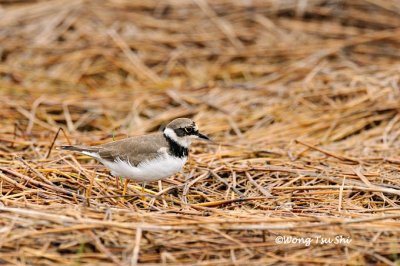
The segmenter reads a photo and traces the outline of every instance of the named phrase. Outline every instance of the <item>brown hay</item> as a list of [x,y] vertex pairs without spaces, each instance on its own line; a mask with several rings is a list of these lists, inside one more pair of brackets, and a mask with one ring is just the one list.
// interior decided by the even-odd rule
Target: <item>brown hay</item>
[[[399,263],[400,235],[400,199],[399,158],[400,139],[399,76],[400,7],[397,1],[246,1],[99,1],[58,0],[54,1],[0,1],[0,101],[2,105],[0,135],[0,263],[26,265],[177,265],[355,264],[395,265]],[[54,150],[53,141],[56,135],[55,146],[71,143],[97,144],[157,130],[170,120],[182,116],[195,118],[201,129],[213,138],[215,144],[197,143],[191,148],[191,157],[183,172],[159,184],[148,184],[144,197],[138,184],[131,182],[125,197],[121,197],[122,189],[101,165],[87,157]],[[352,238],[350,245],[275,244],[276,236],[317,237],[333,238],[339,235]]]

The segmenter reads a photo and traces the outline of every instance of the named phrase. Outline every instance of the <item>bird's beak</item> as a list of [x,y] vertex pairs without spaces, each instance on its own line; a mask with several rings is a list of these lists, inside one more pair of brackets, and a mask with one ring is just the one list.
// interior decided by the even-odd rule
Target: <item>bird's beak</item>
[[202,139],[209,140],[211,139],[207,136],[199,132],[198,132],[197,136]]

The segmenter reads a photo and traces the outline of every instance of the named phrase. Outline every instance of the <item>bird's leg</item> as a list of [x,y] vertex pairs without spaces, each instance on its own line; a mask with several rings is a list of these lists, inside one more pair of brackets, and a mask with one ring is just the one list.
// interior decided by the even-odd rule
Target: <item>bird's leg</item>
[[141,195],[141,200],[144,201],[145,199],[144,195],[145,193],[146,182],[143,182],[141,188],[142,188],[141,191],[142,197]]
[[126,178],[124,183],[123,192],[124,197],[126,194],[129,182],[129,180],[130,179]]

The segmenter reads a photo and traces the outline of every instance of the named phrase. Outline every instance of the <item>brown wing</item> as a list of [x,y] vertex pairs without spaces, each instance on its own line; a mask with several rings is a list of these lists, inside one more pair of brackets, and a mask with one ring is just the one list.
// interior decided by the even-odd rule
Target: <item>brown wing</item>
[[159,151],[161,147],[167,147],[167,142],[161,133],[157,133],[153,134],[134,137],[121,140],[97,146],[99,156],[103,159],[110,161],[114,161],[118,159],[124,160],[128,160],[132,164],[136,166],[143,161],[147,159],[153,159],[162,154]]

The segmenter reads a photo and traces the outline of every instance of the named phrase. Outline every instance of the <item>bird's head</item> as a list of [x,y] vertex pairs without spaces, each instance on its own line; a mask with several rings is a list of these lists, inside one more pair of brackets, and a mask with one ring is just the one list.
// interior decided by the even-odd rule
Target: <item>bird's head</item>
[[190,119],[186,118],[177,118],[169,123],[164,130],[164,134],[171,139],[179,144],[184,147],[189,147],[193,139],[201,139],[210,140],[207,136],[199,132],[198,128],[194,121]]

